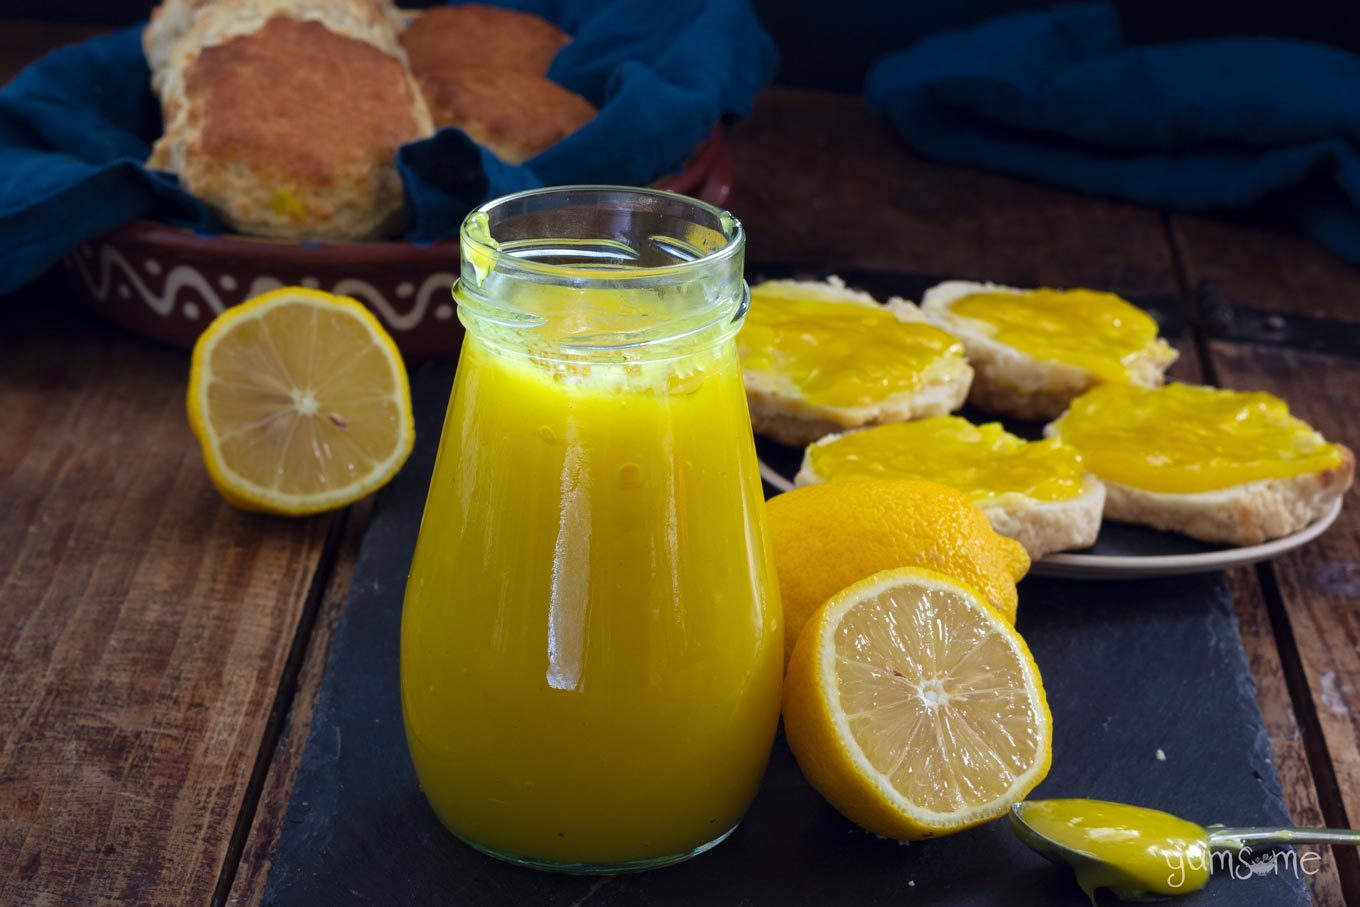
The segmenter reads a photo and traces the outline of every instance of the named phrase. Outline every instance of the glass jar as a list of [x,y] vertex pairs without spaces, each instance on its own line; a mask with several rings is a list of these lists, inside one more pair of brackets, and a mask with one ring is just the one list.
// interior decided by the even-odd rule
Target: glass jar
[[613,873],[664,865],[704,852],[732,832],[758,789],[778,720],[783,632],[777,590],[762,524],[762,494],[735,341],[749,298],[742,274],[745,236],[732,215],[686,197],[642,188],[568,187],[519,193],[490,203],[470,214],[461,231],[461,276],[454,292],[466,334],[406,591],[401,642],[402,699],[408,741],[421,786],[442,823],[467,843],[494,856],[537,868]]

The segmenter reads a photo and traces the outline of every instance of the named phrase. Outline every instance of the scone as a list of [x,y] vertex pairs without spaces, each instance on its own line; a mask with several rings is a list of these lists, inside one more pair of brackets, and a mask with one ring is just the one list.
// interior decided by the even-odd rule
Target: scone
[[594,118],[596,110],[588,101],[543,77],[510,69],[473,65],[455,65],[427,71],[417,78],[436,127],[458,127],[505,162],[516,164],[528,159],[574,132]]
[[1123,383],[1146,387],[1161,386],[1165,372],[1178,353],[1158,336],[1157,324],[1149,315],[1114,294],[1085,290],[1024,290],[992,284],[951,281],[933,287],[923,295],[919,309],[902,300],[890,300],[890,305],[906,313],[919,311],[920,316],[961,338],[976,374],[968,402],[987,412],[1029,421],[1042,421],[1056,417],[1079,395],[1098,384]]
[[177,173],[184,188],[215,208],[235,230],[255,235],[295,239],[368,239],[386,236],[402,227],[403,187],[394,161],[398,146],[428,136],[433,131],[420,92],[400,60],[366,42],[336,33],[319,22],[275,17],[258,30],[200,50],[184,75],[182,108],[155,146],[150,166]]
[[469,3],[453,6],[439,6],[422,13],[401,35],[401,42],[407,53],[412,70],[417,76],[449,66],[489,66],[542,76],[546,74],[554,57],[570,41],[570,36],[552,23],[532,14],[482,4]]
[[256,32],[271,18],[282,16],[301,21],[318,21],[335,33],[365,42],[404,61],[405,57],[393,21],[394,8],[384,0],[207,0],[170,0],[154,12],[150,23],[143,33],[143,47],[152,70],[152,88],[160,95],[172,119],[177,111],[177,103],[184,93],[182,81],[188,68],[203,48],[222,43],[231,37]]
[[997,532],[1021,543],[1034,561],[1054,551],[1088,547],[1096,542],[1106,491],[1101,481],[1085,469],[1078,450],[1055,439],[1030,442],[1006,432],[998,422],[977,426],[958,416],[942,416],[830,435],[808,446],[794,484],[803,485],[829,481],[908,478],[937,482],[960,490],[979,507]]
[[[153,74],[153,89],[158,90],[161,79],[160,73],[168,66],[172,49],[190,29],[202,9],[216,4],[219,0],[163,0],[152,10],[148,24],[142,34],[142,44],[145,56]],[[400,12],[392,0],[372,0],[384,15],[393,36],[406,26]],[[306,18],[307,3],[296,4],[287,4],[291,8],[295,7],[301,12],[294,18]],[[327,4],[338,9],[350,4]]]
[[151,70],[153,90],[159,91],[163,71],[167,67],[172,48],[188,32],[199,12],[215,0],[164,0],[151,11],[148,24],[142,33],[142,44],[144,55]]
[[1294,533],[1325,514],[1353,483],[1354,454],[1343,445],[1329,443],[1307,424],[1291,416],[1284,401],[1266,393],[1251,393],[1174,383],[1156,390],[1127,385],[1103,385],[1076,399],[1068,411],[1045,430],[1080,450],[1087,467],[1107,484],[1105,518],[1184,534],[1205,541],[1241,545],[1255,544]]
[[754,431],[790,445],[803,445],[834,431],[946,414],[960,407],[966,397],[972,374],[960,342],[947,333],[920,321],[902,320],[867,294],[850,290],[834,276],[825,282],[771,281],[752,288],[750,308],[737,340]]

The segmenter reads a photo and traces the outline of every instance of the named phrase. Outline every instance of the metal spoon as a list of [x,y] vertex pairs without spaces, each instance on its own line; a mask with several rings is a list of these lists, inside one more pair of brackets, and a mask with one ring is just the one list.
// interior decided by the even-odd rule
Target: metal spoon
[[[1025,802],[1011,807],[1010,816],[1012,829],[1024,844],[1053,863],[1070,867],[1075,871],[1079,884],[1093,900],[1096,888],[1108,888],[1120,899],[1141,900],[1151,898],[1154,894],[1131,883],[1134,875],[1116,863],[1100,859],[1089,853],[1075,849],[1046,835],[1025,819]],[[1327,844],[1336,845],[1360,845],[1360,829],[1299,828],[1287,827],[1230,827],[1215,825],[1202,828],[1206,836],[1201,844],[1211,852],[1238,852],[1256,845]],[[1187,893],[1200,887],[1201,882],[1178,893]],[[1156,896],[1179,892],[1160,891]],[[1203,878],[1208,879],[1207,865]],[[1045,801],[1028,801],[1032,804]]]

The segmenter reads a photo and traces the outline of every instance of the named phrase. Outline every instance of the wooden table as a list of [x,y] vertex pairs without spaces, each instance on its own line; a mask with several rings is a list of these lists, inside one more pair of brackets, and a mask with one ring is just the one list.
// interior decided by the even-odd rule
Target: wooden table
[[[188,355],[122,332],[77,306],[54,275],[0,301],[0,716],[0,904],[258,904],[324,665],[366,520],[366,505],[306,521],[246,515],[224,504],[210,486],[183,414]],[[733,130],[738,189],[730,205],[749,229],[751,260],[974,276],[1023,285],[1084,285],[1146,296],[1179,295],[1200,324],[1182,349],[1175,377],[1278,392],[1328,436],[1360,449],[1360,360],[1244,340],[1197,308],[1201,282],[1216,281],[1227,301],[1353,333],[1360,322],[1360,271],[1301,238],[1275,230],[1092,199],[916,157],[854,97],[771,89],[750,120]],[[1298,824],[1360,825],[1360,504],[1353,495],[1338,524],[1314,544],[1269,564],[1231,573],[1236,608],[1289,806]],[[95,32],[83,27],[0,24],[0,82],[45,49]],[[1310,884],[1320,905],[1360,904],[1360,862],[1347,850],[1336,852]]]

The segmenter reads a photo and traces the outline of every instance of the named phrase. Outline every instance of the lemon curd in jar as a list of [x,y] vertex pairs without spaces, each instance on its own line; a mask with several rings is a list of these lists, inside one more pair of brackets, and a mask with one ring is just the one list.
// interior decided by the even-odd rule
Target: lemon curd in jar
[[873,405],[896,393],[910,392],[931,381],[946,379],[966,367],[961,343],[947,332],[921,322],[904,322],[886,308],[872,303],[835,302],[783,285],[772,288],[754,287],[750,310],[738,341],[744,370],[767,374],[790,384],[800,397],[809,404],[834,407],[858,407]]
[[1051,426],[1051,432],[1079,450],[1088,468],[1102,479],[1153,492],[1178,493],[1206,492],[1255,481],[1295,476],[1330,469],[1344,461],[1343,447],[1330,443],[1304,422],[1290,415],[1285,401],[1264,392],[1243,392],[1184,384],[1171,384],[1158,389],[1110,385],[1095,388],[1075,400],[1068,411]]
[[1064,290],[1040,289],[1018,292],[981,292],[965,296],[951,303],[949,311],[985,324],[994,340],[1041,360],[1063,363],[1085,369],[1104,382],[1128,383],[1130,376],[1127,360],[1151,349],[1157,343],[1158,325],[1152,317],[1115,294],[1082,289]]
[[978,504],[1003,503],[1009,498],[1021,497],[1049,502],[1079,497],[1084,487],[1082,458],[1075,448],[1056,439],[1030,442],[1006,432],[998,422],[975,425],[958,416],[939,416],[906,423],[894,423],[851,432],[809,446],[806,457],[807,467],[824,481],[894,478],[911,478],[937,482],[954,487]]
[[[407,588],[402,624],[402,700],[410,750],[422,788],[441,821],[464,841],[502,858],[543,868],[601,872],[646,868],[694,855],[721,840],[739,821],[759,786],[778,718],[783,649],[778,595],[763,531],[761,489],[733,335],[741,320],[740,255],[706,266],[704,241],[726,254],[741,235],[734,221],[700,231],[685,222],[696,202],[646,190],[566,189],[512,196],[504,245],[464,233],[464,277],[456,292],[467,331]],[[697,248],[693,262],[655,266],[680,272],[654,277],[611,243],[575,236],[601,207],[607,221],[640,234],[626,242],[641,249],[662,230]],[[531,265],[505,253],[519,231],[553,238],[538,244],[587,263]],[[671,213],[658,220],[634,209],[637,198]],[[609,264],[590,263],[592,250]]]

